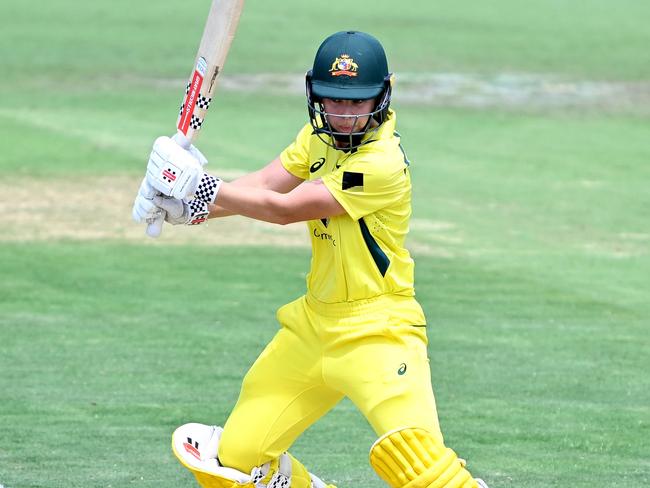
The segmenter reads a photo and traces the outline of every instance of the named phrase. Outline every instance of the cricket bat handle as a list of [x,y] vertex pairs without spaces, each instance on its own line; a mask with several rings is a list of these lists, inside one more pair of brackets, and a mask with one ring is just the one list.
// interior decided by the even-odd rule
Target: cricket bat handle
[[147,224],[146,233],[149,237],[154,238],[159,237],[162,231],[162,227],[165,219],[165,213],[164,211],[159,215],[152,221]]
[[[147,221],[146,233],[149,237],[154,238],[159,237],[162,231],[162,227],[166,216],[164,209],[156,218],[150,221]],[[144,197],[153,199],[153,197],[158,193],[153,188],[150,194]]]
[[[159,237],[162,232],[162,228],[164,223],[166,214],[164,209],[156,218],[147,224],[146,233],[149,237],[154,238]],[[187,150],[191,146],[191,141],[183,134],[179,131],[172,137],[181,147]],[[151,195],[147,195],[147,198],[152,198],[156,195],[156,191],[153,188]]]

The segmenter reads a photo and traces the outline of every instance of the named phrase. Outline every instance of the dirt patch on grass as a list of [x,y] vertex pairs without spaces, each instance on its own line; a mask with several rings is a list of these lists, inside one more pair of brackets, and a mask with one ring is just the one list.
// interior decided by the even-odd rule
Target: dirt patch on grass
[[[141,178],[121,175],[117,176],[87,177],[70,180],[62,179],[24,181],[18,187],[0,183],[0,191],[4,198],[0,202],[0,222],[3,231],[0,235],[0,242],[37,242],[71,240],[97,241],[114,240],[152,245],[187,244],[214,246],[268,246],[309,248],[310,241],[304,222],[284,226],[276,225],[236,216],[212,220],[200,226],[174,226],[166,224],[160,237],[155,239],[145,236],[145,226],[132,221],[131,214],[132,206]],[[443,257],[452,257],[451,247],[444,237],[445,232],[453,229],[453,224],[414,219],[411,224],[416,236],[409,236],[408,247],[414,254]],[[440,235],[440,239],[432,243],[431,234]],[[417,239],[418,232],[427,235],[426,239]],[[236,172],[224,172],[234,177]]]
[[[650,112],[650,83],[646,81],[617,81],[572,79],[561,75],[533,73],[498,73],[491,75],[464,73],[397,73],[394,96],[396,102],[407,105],[465,107],[483,109],[546,110],[569,109],[592,110],[611,112],[629,112],[646,114]],[[257,73],[253,74],[225,74],[221,80],[219,90],[237,92],[304,96],[304,74]],[[147,79],[145,83],[163,87],[181,87],[187,82],[181,79]]]
[[119,240],[143,243],[170,244],[237,245],[263,245],[306,247],[310,244],[304,224],[281,226],[235,217],[213,220],[201,226],[177,226],[165,225],[162,236],[157,239],[146,237],[144,225],[133,222],[131,218],[131,209],[141,178],[122,176],[109,176],[67,180],[29,181],[15,187],[0,183],[0,191],[3,195],[0,205],[0,212],[3,231],[0,235],[0,241],[9,242],[65,240]]

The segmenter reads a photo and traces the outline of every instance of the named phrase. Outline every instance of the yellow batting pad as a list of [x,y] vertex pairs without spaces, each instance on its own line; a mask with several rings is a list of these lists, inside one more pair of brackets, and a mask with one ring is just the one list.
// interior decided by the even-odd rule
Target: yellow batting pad
[[380,477],[392,488],[478,488],[477,483],[465,468],[453,450],[447,448],[436,440],[434,436],[426,430],[413,428],[406,428],[396,431],[390,432],[378,439],[372,447],[370,453],[370,463]]
[[236,470],[220,466],[216,458],[218,443],[222,428],[193,423],[189,423],[177,428],[172,436],[172,450],[182,465],[193,473],[199,485],[203,488],[217,488],[254,487],[251,476]]
[[253,488],[255,486],[252,483],[244,485],[239,484],[233,481],[226,478],[221,477],[217,475],[204,473],[205,472],[196,471],[190,468],[194,475],[196,479],[198,484],[203,488],[233,488],[237,487],[240,488],[244,486]]
[[253,469],[249,474],[221,465],[217,458],[218,448],[223,428],[195,423],[190,423],[177,428],[172,435],[172,450],[182,465],[192,472],[201,488],[337,488],[332,485],[326,485],[318,477],[311,475],[303,465],[289,453],[285,453],[273,460]]

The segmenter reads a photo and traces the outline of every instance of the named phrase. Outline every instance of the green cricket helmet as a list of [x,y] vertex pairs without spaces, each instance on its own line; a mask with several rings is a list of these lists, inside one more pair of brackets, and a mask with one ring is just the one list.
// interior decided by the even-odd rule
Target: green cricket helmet
[[[370,132],[375,130],[386,120],[391,98],[391,78],[384,49],[377,39],[366,33],[355,31],[343,31],[334,34],[325,39],[317,51],[312,68],[306,75],[306,92],[310,121],[315,132],[325,143],[337,149],[354,149],[360,146],[364,137]],[[375,100],[375,106],[370,113],[357,115],[337,116],[356,118],[368,117],[368,121],[359,132],[348,132],[337,132],[332,129],[322,102],[323,98],[338,100]],[[335,141],[348,143],[348,147],[340,148],[336,146]]]

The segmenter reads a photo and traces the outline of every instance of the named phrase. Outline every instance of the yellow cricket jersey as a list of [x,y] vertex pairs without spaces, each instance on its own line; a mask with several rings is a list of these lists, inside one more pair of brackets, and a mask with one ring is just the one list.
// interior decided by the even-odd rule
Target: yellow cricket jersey
[[327,219],[308,221],[308,227],[312,245],[312,261],[307,281],[308,293],[321,302],[336,303],[370,299],[383,295],[395,295],[409,297],[414,295],[414,263],[404,245],[411,213],[411,186],[408,161],[400,145],[399,135],[395,131],[396,114],[390,110],[388,119],[374,132],[365,136],[369,141],[354,151],[345,152],[328,146],[314,133],[310,124],[305,125],[296,138],[281,154],[281,162],[290,173],[304,180],[321,179],[348,214]]

